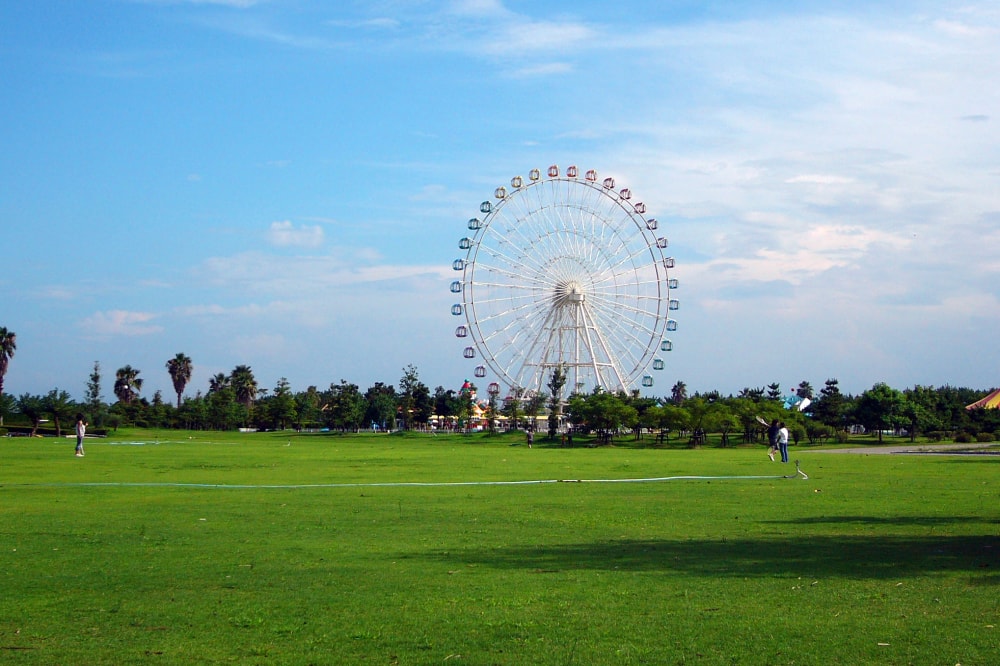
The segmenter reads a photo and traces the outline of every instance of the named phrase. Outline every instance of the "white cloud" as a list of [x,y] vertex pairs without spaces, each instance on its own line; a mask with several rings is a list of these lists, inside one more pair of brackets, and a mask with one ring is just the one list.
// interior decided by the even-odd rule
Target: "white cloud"
[[149,323],[158,317],[153,313],[119,310],[111,310],[102,312],[97,312],[81,321],[80,325],[88,335],[101,337],[112,336],[138,336],[158,333],[163,330],[162,326]]
[[516,54],[522,56],[536,54],[540,52],[563,52],[568,51],[597,37],[592,29],[582,24],[569,22],[527,21],[516,19],[497,30],[491,30],[488,34],[486,40],[480,45],[483,53],[494,55],[509,55]]
[[574,69],[572,64],[564,62],[548,62],[525,66],[512,71],[509,76],[517,78],[524,78],[540,76],[548,76],[556,74],[566,74]]
[[854,178],[833,175],[815,174],[806,174],[787,179],[785,183],[806,183],[822,185],[845,184],[854,182]]
[[296,229],[290,220],[272,222],[268,235],[268,239],[271,244],[280,247],[317,247],[323,244],[324,238],[323,229],[319,226],[313,226],[303,225]]

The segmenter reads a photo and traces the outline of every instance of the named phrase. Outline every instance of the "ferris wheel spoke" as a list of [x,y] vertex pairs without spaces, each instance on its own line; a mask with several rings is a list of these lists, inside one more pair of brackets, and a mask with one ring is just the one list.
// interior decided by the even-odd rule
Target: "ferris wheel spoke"
[[[587,307],[582,307],[581,312],[583,323],[583,328],[587,345],[590,350],[590,354],[593,361],[594,373],[600,377],[604,375],[607,370],[601,372],[602,366],[614,373],[616,381],[621,387],[626,384],[625,380],[616,364],[616,359],[600,330]],[[607,364],[598,363],[598,351]]]
[[[508,243],[502,247],[498,244],[488,243],[488,239],[484,238],[477,250],[476,257],[481,251],[485,253],[497,263],[493,264],[484,264],[484,267],[495,266],[497,270],[511,272],[520,278],[528,274],[537,277],[545,277],[544,266],[540,263],[539,258],[530,253],[530,248],[518,248]],[[505,267],[498,266],[502,263]]]
[[627,302],[596,298],[591,300],[587,303],[596,311],[611,318],[613,324],[621,325],[645,320],[658,321],[657,312],[651,312],[651,309],[643,308],[638,305],[642,301]]

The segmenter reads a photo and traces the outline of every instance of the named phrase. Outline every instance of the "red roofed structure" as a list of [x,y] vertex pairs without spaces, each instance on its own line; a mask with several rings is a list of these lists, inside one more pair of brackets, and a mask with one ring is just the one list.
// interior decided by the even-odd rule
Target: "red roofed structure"
[[1000,408],[1000,389],[996,389],[983,398],[971,404],[966,406],[967,411],[980,408],[992,409],[996,409]]

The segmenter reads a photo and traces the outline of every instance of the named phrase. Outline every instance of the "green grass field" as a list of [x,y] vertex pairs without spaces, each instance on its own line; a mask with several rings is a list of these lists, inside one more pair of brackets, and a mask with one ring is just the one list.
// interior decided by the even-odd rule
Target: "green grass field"
[[[73,439],[0,439],[0,662],[14,664],[957,664],[997,664],[1000,647],[1000,458],[984,456],[847,455],[792,448],[809,480],[777,478],[795,469],[767,461],[763,447],[700,450],[524,447],[520,438],[197,433],[123,431],[105,440],[88,441],[86,458],[73,457]],[[543,483],[519,485],[435,485],[496,481],[625,479],[705,475],[717,478],[630,483]]]

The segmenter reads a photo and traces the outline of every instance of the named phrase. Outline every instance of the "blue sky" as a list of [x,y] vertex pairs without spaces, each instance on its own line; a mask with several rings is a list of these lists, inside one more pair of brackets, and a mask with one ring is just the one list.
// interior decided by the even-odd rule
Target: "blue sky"
[[346,379],[361,386],[397,382],[405,366],[415,364],[425,384],[457,388],[473,371],[454,332],[449,284],[465,223],[496,188],[532,168],[573,164],[613,176],[642,198],[671,241],[681,302],[673,349],[650,394],[664,396],[678,379],[692,389],[731,392],[776,381],[784,387],[836,377],[846,392],[858,393],[883,380],[900,389],[917,384],[988,388],[1000,384],[1000,85],[1000,6],[994,2],[715,2],[621,2],[217,0],[42,0],[0,3],[0,224],[3,230],[0,323],[19,335],[5,391],[43,393],[57,386],[80,398],[94,361],[101,361],[108,400],[115,369],[128,364],[143,371],[145,397],[173,392],[163,364],[180,351],[193,358],[195,369],[188,393],[206,390],[209,376],[249,363],[263,388],[286,376],[296,391]]

